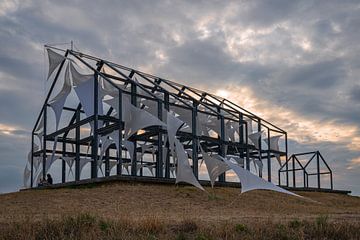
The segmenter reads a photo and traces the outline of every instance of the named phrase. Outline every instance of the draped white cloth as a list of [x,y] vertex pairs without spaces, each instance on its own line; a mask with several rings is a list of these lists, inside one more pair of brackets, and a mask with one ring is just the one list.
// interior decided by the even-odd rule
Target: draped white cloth
[[[279,140],[281,137],[281,135],[276,135],[278,136],[274,136],[270,137],[269,142],[267,138],[265,139],[264,140],[271,150],[279,151]],[[275,156],[278,161],[280,166],[281,166],[281,161],[280,156],[279,154],[275,154]]]
[[254,145],[256,149],[259,149],[259,140],[261,136],[263,131],[259,131],[261,132],[256,132],[249,135],[248,136],[251,141]]
[[175,138],[174,140],[175,144],[176,151],[177,157],[177,166],[176,179],[176,183],[183,182],[185,182],[191,184],[196,187],[202,190],[204,190],[204,189],[200,184],[196,178],[190,165],[188,159],[187,154],[185,151],[183,146],[179,140]]
[[93,161],[92,159],[86,158],[80,158],[80,165],[79,163],[80,167],[79,166],[80,169],[79,173],[80,171],[80,175],[83,169],[86,164]]
[[[81,103],[85,113],[87,117],[92,116],[94,113],[94,82],[98,80],[94,78],[94,75],[84,75],[79,73],[75,68],[71,62],[70,65],[70,70],[74,86],[74,89]],[[103,115],[103,108],[101,91],[97,91],[99,92],[98,99],[98,115]]]
[[253,190],[262,189],[267,190],[271,190],[288,194],[296,196],[300,196],[277,186],[253,174],[247,170],[234,163],[233,162],[226,159],[222,160],[236,173],[240,180],[241,184],[241,191],[242,193]]
[[175,145],[174,147],[175,141],[175,137],[178,130],[181,126],[183,123],[179,118],[175,117],[173,113],[172,112],[168,112],[167,115],[167,129],[169,145],[170,150],[173,157],[175,156]]
[[65,57],[57,53],[51,49],[47,48],[49,64],[49,69],[47,79],[49,79],[49,78],[54,71],[60,64],[65,58]]
[[53,110],[55,114],[56,122],[56,130],[58,130],[58,127],[62,112],[67,96],[70,94],[72,87],[71,81],[70,78],[69,64],[68,64],[65,71],[64,79],[64,83],[62,88],[60,92],[49,102],[50,106]]
[[218,158],[217,157],[213,157],[209,155],[201,148],[201,152],[206,165],[212,187],[213,187],[216,180],[219,176],[225,172],[230,169],[229,166]]
[[70,157],[64,156],[62,157],[61,157],[66,163],[67,164],[69,168],[68,175],[68,177],[71,172],[74,176],[73,170],[72,172],[72,167],[75,161],[75,158],[74,157]]

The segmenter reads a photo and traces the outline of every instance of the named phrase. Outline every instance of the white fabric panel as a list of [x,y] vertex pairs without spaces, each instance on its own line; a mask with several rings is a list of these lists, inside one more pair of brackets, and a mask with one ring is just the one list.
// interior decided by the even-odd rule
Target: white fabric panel
[[23,177],[23,186],[25,187],[29,187],[29,180],[31,175],[31,171],[29,170],[27,165],[26,165],[24,170]]
[[34,132],[35,133],[39,132],[42,128],[43,130],[44,124],[44,116],[42,115],[40,119],[37,127]]
[[109,139],[110,134],[104,136],[102,136],[99,138],[101,143],[100,155],[98,161],[98,167],[100,167],[102,163],[103,157],[106,151],[110,146],[113,142],[113,140]]
[[175,156],[175,150],[174,146],[175,142],[175,137],[178,130],[184,122],[180,120],[180,119],[174,116],[173,113],[169,112],[167,114],[167,127],[169,146],[170,150],[173,157]]
[[33,160],[33,165],[36,172],[39,168],[40,166],[40,165],[42,162],[42,156],[40,157],[34,157]]
[[213,187],[216,180],[219,176],[225,172],[230,169],[228,165],[222,161],[217,158],[209,156],[201,147],[201,152],[208,172],[212,187]]
[[253,120],[249,119],[244,120],[247,122],[247,126],[248,134],[249,135],[253,133],[252,122],[252,121]]
[[252,159],[251,160],[253,161],[255,168],[258,172],[262,172],[263,168],[263,164],[262,161],[261,161],[258,159],[254,159],[256,158]]
[[[83,75],[78,72],[75,68],[71,62],[70,65],[70,70],[72,77],[74,85],[74,89],[81,103],[85,113],[87,117],[92,116],[94,113],[94,82],[95,80],[93,75]],[[103,109],[102,100],[103,96],[101,95],[101,91],[99,91],[98,98],[98,113],[99,115],[103,115]]]
[[253,133],[248,136],[251,141],[254,145],[256,149],[259,149],[259,140],[262,134],[262,131],[254,133]]
[[117,161],[109,161],[109,171],[110,171],[117,165]]
[[227,160],[228,159],[232,159],[231,158],[235,160],[241,167],[244,167],[244,159],[238,156],[234,155],[226,155]]
[[135,149],[134,143],[130,141],[125,140],[124,139],[123,144],[128,151],[130,156],[131,162],[135,161],[134,160],[134,147]]
[[131,165],[131,163],[127,162],[125,163],[122,164],[122,165],[126,170],[128,174],[130,174],[129,169],[129,168]]
[[54,71],[60,64],[65,58],[65,57],[48,48],[47,48],[49,64],[49,69],[47,79],[49,79],[49,78]]
[[58,127],[62,112],[67,96],[70,94],[72,88],[71,84],[69,68],[69,64],[68,64],[65,71],[64,82],[63,86],[61,90],[49,103],[55,114],[56,122],[56,130],[58,130]]
[[79,173],[80,171],[80,175],[83,169],[86,164],[93,161],[92,159],[86,158],[80,158],[80,165],[79,163],[80,167],[79,166],[80,169]]
[[[220,137],[221,135],[221,120],[216,117],[211,116],[210,118],[209,116],[207,123],[204,125],[208,128],[212,130],[218,134]],[[225,138],[226,140],[226,137]]]
[[130,120],[127,122],[125,122],[125,138],[127,139],[139,130],[151,126],[165,126],[167,125],[158,119],[158,118],[151,114],[146,111],[131,105],[130,108]]
[[183,182],[185,182],[191,184],[196,187],[202,190],[204,190],[204,189],[200,184],[193,173],[193,171],[189,163],[188,158],[183,146],[178,139],[175,138],[174,140],[178,159],[177,164],[176,183]]
[[[268,142],[268,138],[264,139],[264,140],[268,146],[269,146],[271,150],[279,151],[279,140],[281,137],[281,135],[277,135],[277,136],[270,137],[270,143]],[[275,156],[278,161],[280,166],[281,166],[281,161],[280,156],[279,154],[275,154]]]
[[75,161],[75,158],[73,157],[68,157],[65,156],[61,157],[66,163],[67,164],[69,168],[68,174],[69,176],[70,172],[74,175],[73,170],[72,172],[72,167]]
[[236,173],[240,180],[241,184],[241,192],[243,193],[249,191],[258,189],[271,190],[288,194],[296,196],[300,196],[277,186],[253,174],[247,170],[232,162],[226,159],[222,160]]

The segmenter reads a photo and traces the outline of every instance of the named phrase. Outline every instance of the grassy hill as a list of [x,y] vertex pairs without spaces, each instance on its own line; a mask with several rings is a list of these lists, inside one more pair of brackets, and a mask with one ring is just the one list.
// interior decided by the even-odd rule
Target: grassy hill
[[257,191],[241,194],[239,188],[206,188],[207,192],[203,192],[190,186],[184,186],[126,183],[119,182],[96,185],[91,185],[74,188],[35,190],[0,195],[0,239],[240,239],[307,239],[316,237],[320,239],[360,239],[360,198],[351,196],[330,193],[302,192],[297,193],[309,199],[304,199],[269,191]]

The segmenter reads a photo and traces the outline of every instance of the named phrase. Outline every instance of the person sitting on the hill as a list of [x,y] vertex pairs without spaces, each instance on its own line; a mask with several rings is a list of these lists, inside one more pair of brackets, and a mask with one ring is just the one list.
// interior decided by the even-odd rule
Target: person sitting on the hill
[[53,184],[53,180],[50,174],[47,174],[47,184],[52,185]]
[[47,181],[45,179],[41,178],[40,179],[40,180],[38,184],[38,188],[39,187],[43,186],[47,184]]

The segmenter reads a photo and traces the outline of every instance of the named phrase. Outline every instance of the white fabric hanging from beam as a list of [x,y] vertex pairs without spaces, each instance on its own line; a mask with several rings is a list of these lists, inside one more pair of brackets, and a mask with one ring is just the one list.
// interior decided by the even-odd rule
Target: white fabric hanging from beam
[[261,137],[263,131],[258,132],[254,133],[253,133],[248,136],[251,141],[254,145],[256,149],[259,149],[259,141]]
[[[281,135],[277,135],[277,136],[270,137],[270,144],[268,140],[268,138],[264,139],[264,140],[271,150],[279,151],[279,140],[281,137]],[[280,155],[276,153],[275,156],[278,161],[280,166],[282,165],[281,162]]]
[[[93,75],[84,75],[79,73],[75,68],[71,62],[70,64],[70,71],[72,76],[74,87],[74,89],[81,103],[85,113],[87,117],[94,115],[94,81],[99,81],[93,77],[95,76]],[[98,115],[103,115],[103,109],[102,100],[103,96],[101,95],[101,91],[98,90]]]
[[167,115],[167,129],[169,145],[169,148],[173,157],[175,156],[175,145],[174,147],[175,141],[175,137],[178,130],[184,122],[179,119],[180,118],[175,117],[173,113],[172,112],[168,112]]
[[230,169],[228,165],[219,159],[211,156],[209,155],[201,148],[201,152],[206,165],[206,166],[210,180],[212,188],[213,187],[216,180],[219,176],[225,172]]
[[53,110],[55,114],[56,122],[56,130],[58,130],[58,127],[61,116],[66,99],[70,93],[72,88],[70,77],[69,64],[68,64],[66,68],[64,78],[64,82],[63,86],[61,90],[53,99],[49,101],[50,106]]
[[232,162],[226,159],[222,160],[236,173],[240,180],[241,184],[241,192],[244,193],[252,190],[256,190],[260,189],[269,190],[280,192],[288,194],[295,196],[300,196],[277,186],[270,182],[266,181],[263,179],[253,174],[247,170]]
[[202,190],[204,190],[204,189],[200,184],[196,178],[190,165],[188,159],[187,154],[185,151],[183,146],[179,140],[175,138],[174,143],[175,141],[175,145],[177,157],[177,166],[176,179],[176,183],[183,182],[185,182],[191,184],[196,187]]
[[48,56],[49,65],[49,69],[47,79],[48,79],[55,70],[65,58],[65,57],[61,55],[49,48],[47,48]]

